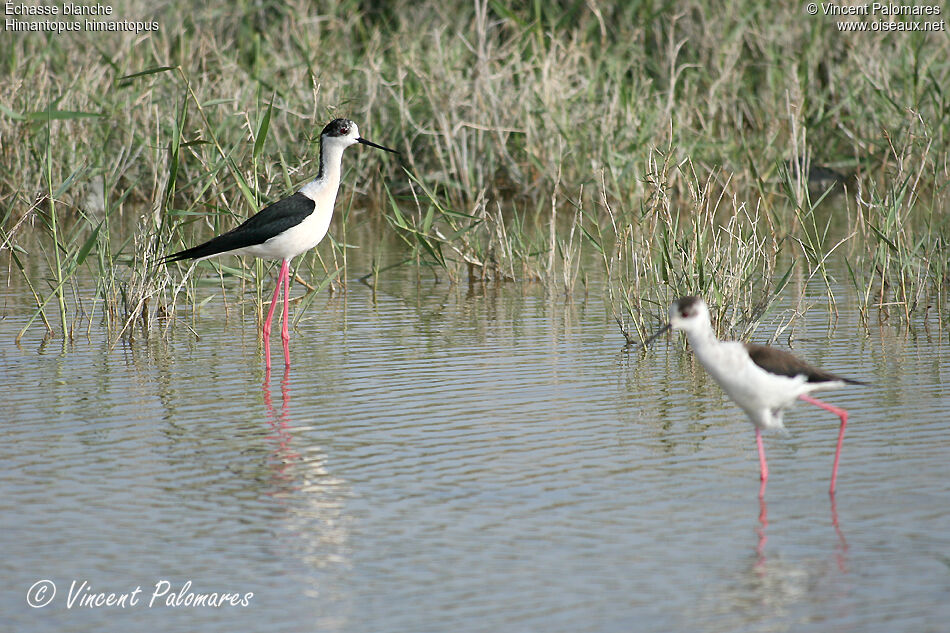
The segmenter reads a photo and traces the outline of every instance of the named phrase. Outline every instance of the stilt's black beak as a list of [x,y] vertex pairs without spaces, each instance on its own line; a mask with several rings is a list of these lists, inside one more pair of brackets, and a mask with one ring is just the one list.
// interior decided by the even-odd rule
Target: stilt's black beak
[[651,336],[643,343],[642,347],[645,348],[649,346],[654,340],[671,329],[671,325],[668,323],[659,330]]
[[376,144],[361,137],[357,137],[357,142],[365,145],[379,149],[396,154],[399,154],[399,152],[393,149],[389,148]]

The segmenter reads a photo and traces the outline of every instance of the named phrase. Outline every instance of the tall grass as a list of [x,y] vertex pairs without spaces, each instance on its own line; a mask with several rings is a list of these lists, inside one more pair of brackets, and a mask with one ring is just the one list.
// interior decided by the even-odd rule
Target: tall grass
[[[179,300],[194,308],[207,299],[208,275],[222,294],[252,290],[255,311],[262,311],[270,264],[229,260],[202,263],[186,282],[157,265],[160,254],[218,233],[312,177],[316,169],[315,136],[329,117],[344,115],[356,120],[365,136],[401,150],[403,163],[348,154],[345,182],[329,241],[297,262],[297,277],[311,286],[297,304],[298,320],[320,288],[342,291],[354,275],[376,280],[399,267],[412,265],[457,282],[541,281],[553,292],[572,293],[599,268],[626,334],[635,337],[677,292],[703,292],[714,305],[737,304],[726,326],[746,334],[795,271],[819,283],[834,306],[832,258],[847,258],[853,288],[865,309],[904,319],[946,297],[950,115],[944,87],[950,83],[950,44],[941,33],[876,36],[838,33],[833,22],[803,14],[800,7],[687,0],[672,12],[648,3],[537,2],[513,8],[492,0],[447,3],[398,1],[380,6],[347,0],[316,9],[302,0],[233,3],[199,8],[180,2],[159,5],[131,0],[122,13],[160,22],[158,33],[108,36],[83,33],[54,37],[8,33],[0,63],[0,212],[3,248],[36,299],[36,319],[67,335],[83,319],[102,318],[116,336],[175,317]],[[365,271],[349,271],[352,246],[378,251],[378,244],[349,244],[350,226],[368,221],[406,238],[404,252]],[[808,189],[809,174],[828,166],[848,176],[830,197]],[[95,279],[94,301],[76,276],[81,266]],[[42,272],[28,261],[45,253]]]
[[[774,300],[785,287],[795,264],[794,260],[780,269],[781,240],[774,228],[758,206],[752,207],[735,194],[729,195],[730,181],[717,183],[717,174],[709,174],[702,181],[689,161],[674,167],[669,159],[671,153],[668,149],[662,161],[653,161],[649,181],[653,190],[636,214],[611,208],[614,250],[603,254],[615,319],[628,343],[642,341],[657,322],[665,322],[668,305],[679,296],[698,293],[706,298],[719,326],[742,338],[751,333]],[[686,200],[676,200],[667,189],[667,183],[678,177],[685,178],[690,193]]]
[[[907,146],[894,150],[895,170],[882,186],[872,181],[856,193],[855,204],[868,235],[848,261],[849,274],[865,319],[869,319],[871,309],[876,308],[880,320],[895,318],[908,321],[913,313],[933,309],[941,315],[945,314],[945,299],[950,281],[950,241],[947,233],[950,223],[946,205],[947,183],[937,181],[946,173],[928,162],[918,163],[906,159],[912,152]],[[922,142],[913,138],[910,143]],[[928,145],[934,141],[925,138]]]

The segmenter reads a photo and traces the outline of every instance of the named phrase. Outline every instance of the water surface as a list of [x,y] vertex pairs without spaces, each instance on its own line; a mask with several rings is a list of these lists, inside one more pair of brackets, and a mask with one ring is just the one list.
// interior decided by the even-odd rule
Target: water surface
[[[834,506],[827,495],[838,419],[819,408],[801,405],[786,415],[790,433],[765,436],[771,474],[764,505],[758,501],[758,466],[752,427],[687,353],[678,336],[662,339],[649,351],[627,353],[595,290],[571,301],[532,284],[484,289],[415,281],[382,279],[376,292],[355,283],[344,296],[318,298],[292,334],[290,371],[283,372],[278,338],[273,339],[277,368],[268,378],[263,371],[254,315],[212,299],[197,318],[161,337],[116,345],[96,328],[64,349],[59,341],[43,344],[34,328],[17,348],[11,340],[30,313],[25,296],[7,294],[0,329],[5,442],[0,443],[1,611],[15,631],[429,631],[942,631],[950,619],[950,512],[948,439],[950,344],[934,320],[904,330],[882,325],[865,334],[845,300],[835,329],[822,309],[811,309],[795,328],[795,351],[824,368],[874,383],[872,388],[850,387],[823,398],[851,412]],[[162,579],[172,591],[253,593],[247,606],[198,607],[146,604]],[[69,584],[85,580],[98,593],[142,589],[137,607],[67,607]],[[45,609],[29,608],[26,591],[42,578],[55,582],[58,594]]]

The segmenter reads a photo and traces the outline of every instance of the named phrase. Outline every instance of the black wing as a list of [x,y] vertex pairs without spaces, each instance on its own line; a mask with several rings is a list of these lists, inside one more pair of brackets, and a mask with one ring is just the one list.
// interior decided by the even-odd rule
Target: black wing
[[815,383],[839,381],[852,384],[866,385],[866,383],[851,379],[841,377],[826,371],[814,367],[806,363],[789,352],[763,345],[746,343],[745,347],[750,357],[755,364],[771,373],[784,376],[793,377],[804,375],[809,383]]
[[168,263],[184,260],[204,258],[251,246],[258,245],[300,223],[313,212],[315,204],[312,199],[298,192],[266,207],[237,227],[206,242],[191,248],[166,256],[163,262]]

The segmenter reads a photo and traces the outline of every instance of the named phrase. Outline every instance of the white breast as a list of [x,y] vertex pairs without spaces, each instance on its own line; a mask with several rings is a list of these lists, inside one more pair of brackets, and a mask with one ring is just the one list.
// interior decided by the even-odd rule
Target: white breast
[[324,237],[328,230],[332,216],[332,199],[328,210],[321,210],[319,203],[313,212],[299,224],[274,237],[267,240],[261,244],[244,249],[246,253],[257,256],[285,259],[290,259],[315,247]]
[[328,169],[324,176],[303,186],[299,191],[314,201],[314,211],[299,224],[260,244],[243,249],[242,253],[268,258],[290,259],[317,246],[327,233],[331,222],[340,180],[340,171],[338,166],[336,169]]
[[706,370],[719,384],[729,397],[747,413],[755,425],[761,428],[783,428],[781,416],[771,414],[776,410],[786,408],[796,400],[800,394],[808,391],[805,376],[799,376],[794,378],[772,374],[762,369],[751,360],[742,344],[737,342],[718,342],[712,345],[704,345],[693,349],[697,357]]

